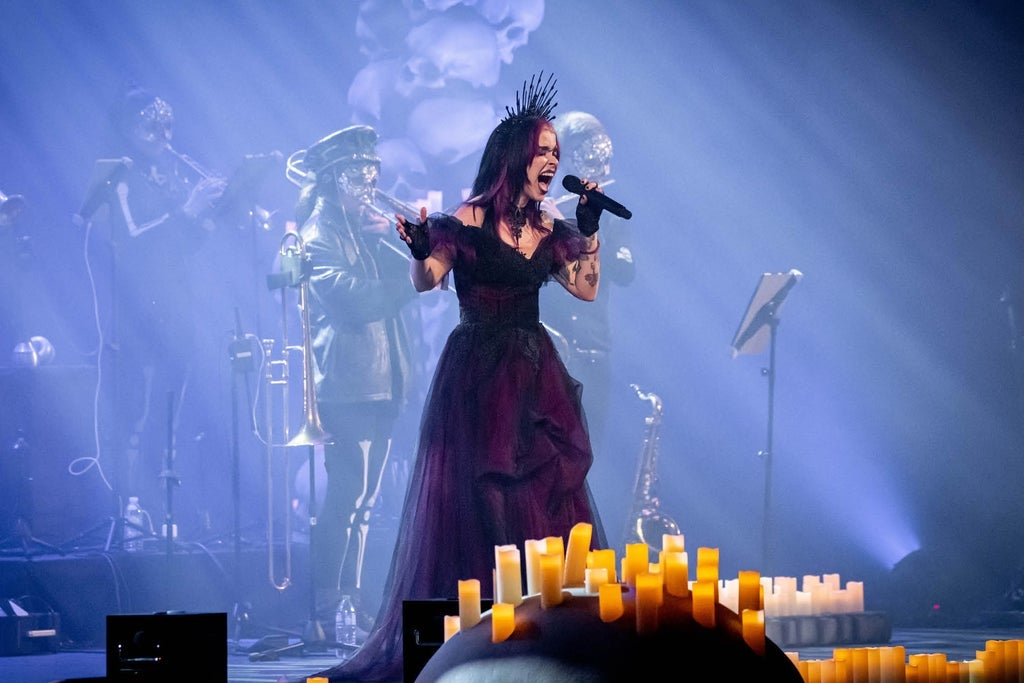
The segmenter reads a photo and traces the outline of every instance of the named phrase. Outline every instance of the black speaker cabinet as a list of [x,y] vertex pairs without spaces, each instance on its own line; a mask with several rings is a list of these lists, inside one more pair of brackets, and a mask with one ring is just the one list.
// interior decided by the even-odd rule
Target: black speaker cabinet
[[106,679],[114,683],[158,683],[188,681],[198,683],[224,683],[228,677],[227,643],[227,613],[157,613],[145,615],[107,615]]
[[[414,681],[427,663],[444,642],[444,617],[448,615],[458,615],[459,611],[458,599],[407,600],[403,602],[403,676],[405,681]],[[481,610],[485,611],[491,608],[493,600],[483,599],[481,603]]]
[[0,598],[0,656],[51,653],[58,651],[60,638],[60,614],[54,612],[34,613],[28,610],[14,598]]

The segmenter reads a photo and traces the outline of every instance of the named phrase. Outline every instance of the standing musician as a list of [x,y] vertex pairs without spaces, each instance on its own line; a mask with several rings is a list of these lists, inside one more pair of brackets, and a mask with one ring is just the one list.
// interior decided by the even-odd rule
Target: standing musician
[[[631,284],[637,274],[630,245],[630,228],[626,220],[610,215],[605,217],[606,225],[602,231],[602,284],[593,303],[583,304],[560,288],[543,288],[541,296],[544,323],[561,336],[563,354],[570,373],[582,383],[584,388],[583,399],[590,426],[592,444],[596,455],[602,455],[609,430],[607,423],[610,399],[613,393],[611,372],[612,328],[610,317],[612,286],[623,287]],[[612,142],[601,122],[594,115],[581,111],[571,111],[557,117],[553,122],[562,150],[560,177],[569,174],[587,178],[604,186],[611,184]],[[554,215],[560,215],[578,199],[577,194],[567,194],[546,202]]]
[[[162,500],[170,501],[166,487],[177,485],[175,470],[166,470],[169,438],[180,448],[197,449],[206,431],[198,422],[205,411],[195,404],[196,388],[190,388],[201,347],[190,262],[213,227],[214,207],[227,185],[224,179],[210,174],[170,146],[175,118],[170,103],[140,87],[131,87],[111,111],[119,158],[97,159],[91,186],[77,216],[92,227],[92,216],[98,212],[101,242],[109,247],[111,319],[104,331],[106,347],[113,351],[100,360],[113,367],[113,420],[117,451],[126,456],[119,484],[120,506],[128,496],[138,496],[144,508],[156,513]],[[206,528],[209,516],[199,495],[194,506],[184,505],[183,523]],[[173,397],[173,411],[169,406],[168,396]],[[198,463],[199,458],[189,457],[189,463]]]
[[376,152],[377,133],[371,127],[359,125],[336,131],[308,148],[302,162],[305,179],[296,214],[302,240],[312,268],[309,282],[311,347],[315,358],[313,379],[319,416],[332,441],[323,447],[328,488],[314,529],[317,558],[316,577],[318,609],[336,609],[339,595],[351,594],[364,627],[369,627],[362,594],[362,570],[372,510],[377,500],[389,454],[394,426],[408,399],[411,372],[409,341],[401,309],[417,295],[409,285],[409,258],[387,240],[394,239],[390,222],[373,208],[381,161]]

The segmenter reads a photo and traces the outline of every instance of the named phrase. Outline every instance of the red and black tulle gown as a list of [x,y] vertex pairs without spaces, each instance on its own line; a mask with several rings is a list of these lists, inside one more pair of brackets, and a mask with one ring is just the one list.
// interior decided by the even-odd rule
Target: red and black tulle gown
[[447,338],[424,404],[418,449],[406,494],[393,557],[375,627],[353,659],[318,674],[334,681],[402,681],[402,601],[458,597],[458,580],[479,578],[482,598],[491,598],[495,545],[515,544],[523,550],[525,540],[561,536],[566,542],[571,528],[580,521],[594,524],[592,548],[606,547],[606,540],[586,479],[593,457],[581,401],[582,386],[569,375],[539,317],[539,290],[564,263],[577,259],[583,243],[572,223],[558,220],[529,259],[498,238],[492,220],[477,229],[449,216],[436,214],[429,221],[432,249],[445,249],[453,263],[454,283],[460,307],[460,321]]

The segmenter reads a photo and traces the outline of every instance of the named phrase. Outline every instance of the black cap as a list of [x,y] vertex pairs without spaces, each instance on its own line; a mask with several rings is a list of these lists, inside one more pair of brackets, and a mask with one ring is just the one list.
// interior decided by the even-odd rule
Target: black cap
[[311,172],[318,173],[339,163],[360,162],[371,162],[380,163],[381,159],[376,152],[377,133],[372,127],[361,125],[354,125],[332,133],[317,142],[307,150],[304,163]]

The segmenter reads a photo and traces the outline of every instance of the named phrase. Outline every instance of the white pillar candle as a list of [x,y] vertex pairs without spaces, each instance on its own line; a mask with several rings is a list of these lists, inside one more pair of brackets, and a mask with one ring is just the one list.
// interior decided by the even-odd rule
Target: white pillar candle
[[459,632],[460,628],[460,617],[457,615],[444,615],[444,642],[447,642],[454,634]]
[[684,536],[683,534],[663,534],[662,541],[662,550],[666,552],[681,552],[685,551]]
[[585,569],[585,579],[584,583],[586,592],[592,594],[598,593],[598,588],[602,585],[608,582],[608,573],[606,567],[589,567]]
[[546,543],[543,539],[531,539],[525,541],[526,573],[527,594],[532,595],[540,592],[540,572],[539,557],[542,552],[544,552]]
[[597,549],[589,552],[587,560],[587,566],[593,568],[606,568],[609,583],[618,583],[618,575],[616,569],[616,555],[614,549]]
[[519,549],[514,545],[500,545],[495,547],[496,563],[495,602],[509,604],[516,606],[522,603],[522,570]]
[[863,581],[848,581],[846,584],[846,589],[850,594],[848,597],[851,612],[860,613],[864,611],[864,602]]
[[458,580],[459,610],[460,630],[466,630],[476,625],[481,619],[480,579]]

